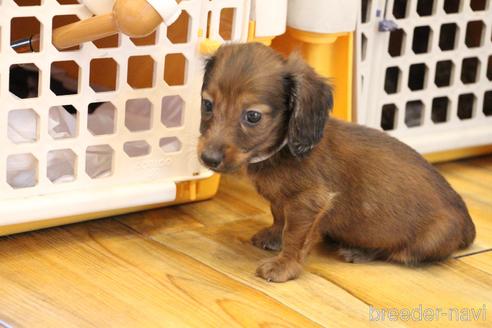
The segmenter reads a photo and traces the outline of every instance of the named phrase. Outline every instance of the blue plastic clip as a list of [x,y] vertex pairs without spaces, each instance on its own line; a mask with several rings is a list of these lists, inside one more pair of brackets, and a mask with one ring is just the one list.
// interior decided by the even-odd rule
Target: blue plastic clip
[[398,29],[398,26],[395,21],[385,19],[379,22],[378,30],[381,32],[390,32],[395,30]]

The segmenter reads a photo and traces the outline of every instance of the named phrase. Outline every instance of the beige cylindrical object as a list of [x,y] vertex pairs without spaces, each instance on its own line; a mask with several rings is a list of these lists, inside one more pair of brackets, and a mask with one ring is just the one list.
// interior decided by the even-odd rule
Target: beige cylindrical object
[[52,40],[55,47],[59,49],[69,48],[85,42],[93,41],[99,39],[121,32],[131,37],[143,37],[152,33],[162,22],[162,18],[158,12],[145,0],[116,0],[112,13],[92,17],[88,19],[67,25],[54,30]]
[[85,42],[96,40],[102,38],[118,33],[118,29],[112,13],[103,15],[91,17],[91,18],[64,26],[58,28],[53,31],[52,40],[53,43],[56,48],[61,49],[69,48]]
[[115,3],[113,10],[113,14],[119,31],[131,37],[143,37],[152,33],[162,22],[162,18],[158,12],[145,0],[120,0]]

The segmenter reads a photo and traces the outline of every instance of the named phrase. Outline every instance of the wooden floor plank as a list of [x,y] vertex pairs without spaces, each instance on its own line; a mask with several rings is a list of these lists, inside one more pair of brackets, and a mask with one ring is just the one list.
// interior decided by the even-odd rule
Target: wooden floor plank
[[352,327],[366,326],[370,323],[368,319],[369,307],[341,288],[318,276],[308,272],[304,273],[300,279],[282,284],[269,283],[253,275],[260,259],[271,256],[271,253],[258,249],[249,243],[249,238],[253,231],[265,226],[265,221],[246,220],[242,221],[230,222],[220,226],[213,226],[203,229],[173,234],[161,234],[153,238],[172,248],[189,255],[196,259],[233,278],[272,297],[290,308],[295,309],[305,316],[323,326]]
[[492,198],[492,186],[479,182],[473,180],[467,177],[453,172],[449,172],[443,171],[443,175],[455,190],[464,197],[472,198],[485,203],[489,203]]
[[488,174],[492,174],[492,156],[490,155],[484,155],[486,156],[474,157],[462,160],[455,162],[461,163],[475,167],[484,169],[484,170],[488,171]]
[[[159,233],[174,233],[182,231],[186,231],[202,227],[205,227],[199,216],[195,216],[189,213],[187,209],[187,205],[179,205],[170,207],[154,209],[154,210],[133,213],[116,217],[115,219],[119,221],[123,220],[131,226],[138,226],[140,231],[148,234]],[[201,205],[207,205],[204,201]]]
[[219,226],[229,222],[238,221],[257,216],[261,217],[270,214],[270,208],[268,202],[259,196],[248,179],[243,176],[234,176],[226,175],[221,177],[220,187],[218,192],[212,200],[157,209],[119,216],[116,219],[131,226],[140,232],[149,235],[155,235],[171,233],[187,230],[192,230],[203,227]]
[[[486,252],[475,254],[472,256],[467,256],[459,258],[459,261],[461,261],[476,268],[488,273],[488,274],[492,275],[492,251],[486,251]],[[489,290],[492,290],[492,286],[491,285]]]
[[469,162],[460,161],[456,162],[440,163],[437,167],[441,173],[445,176],[449,175],[459,177],[471,182],[475,183],[491,190],[492,186],[492,163],[491,166],[491,170],[489,170],[484,166],[473,165],[473,164]]
[[[485,304],[488,308],[492,308],[492,295],[489,291],[492,283],[492,276],[460,260],[451,260],[445,263],[418,268],[409,268],[387,263],[353,264],[345,263],[323,245],[319,245],[308,259],[306,270],[298,280],[286,284],[272,285],[254,277],[253,273],[259,260],[274,254],[254,248],[249,242],[250,236],[257,230],[265,226],[264,220],[248,220],[228,223],[222,226],[211,227],[183,233],[159,235],[156,239],[209,265],[277,299],[287,306],[297,309],[306,316],[325,326],[333,323],[332,319],[352,325],[354,320],[364,319],[368,322],[368,305],[378,308],[396,308],[401,309],[421,306],[432,308],[465,308]],[[341,288],[349,294],[363,301],[366,306],[357,306],[338,289],[334,288],[333,284]],[[477,324],[487,326],[487,323],[479,322]],[[362,318],[355,316],[359,314]]]
[[147,240],[115,221],[104,220],[0,239],[0,319],[16,327],[84,327],[88,326],[107,327],[163,326],[213,327],[277,325],[294,327],[315,326],[313,322],[262,293],[246,286],[180,253],[175,252],[156,242]]
[[[320,260],[320,254],[326,258],[325,251],[318,250],[308,265],[309,270],[345,288],[355,296],[363,300],[378,309],[413,309],[421,307],[428,309],[481,309],[484,305],[486,309],[492,308],[492,295],[490,291],[492,280],[491,275],[480,270],[459,260],[450,260],[446,263],[433,265],[422,268],[408,268],[390,264],[377,262],[365,264],[355,264],[351,266],[336,260]],[[434,321],[427,323],[434,327],[436,323],[443,327],[461,326],[463,322],[451,322],[446,319],[439,322]],[[490,327],[491,323],[489,316],[472,323],[474,327]],[[419,321],[411,321],[406,324],[420,326],[424,323]]]
[[451,259],[446,262],[419,267],[408,267],[382,262],[375,262],[363,264],[348,264],[341,261],[331,252],[327,250],[320,244],[313,253],[308,266],[312,272],[316,272],[322,276],[343,286],[367,303],[382,307],[417,305],[424,303],[429,306],[472,306],[485,303],[492,307],[492,295],[489,288],[492,284],[492,275],[483,272],[463,263],[459,260]]
[[226,175],[221,178],[221,186],[216,196],[211,200],[190,204],[186,204],[120,216],[116,218],[135,228],[142,233],[150,235],[155,235],[173,233],[180,231],[191,230],[206,226],[214,226],[221,225],[225,223],[262,215],[269,214],[270,208],[268,203],[260,196],[256,192],[249,181],[242,176],[234,176]]

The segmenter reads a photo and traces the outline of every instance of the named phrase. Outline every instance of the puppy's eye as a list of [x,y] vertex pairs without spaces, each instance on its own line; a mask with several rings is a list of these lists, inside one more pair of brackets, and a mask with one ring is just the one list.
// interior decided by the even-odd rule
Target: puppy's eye
[[245,121],[250,125],[255,125],[259,123],[262,117],[262,115],[260,112],[251,110],[249,111],[247,111],[245,115]]
[[205,113],[209,114],[212,113],[213,109],[213,105],[211,101],[207,99],[202,99],[202,109]]

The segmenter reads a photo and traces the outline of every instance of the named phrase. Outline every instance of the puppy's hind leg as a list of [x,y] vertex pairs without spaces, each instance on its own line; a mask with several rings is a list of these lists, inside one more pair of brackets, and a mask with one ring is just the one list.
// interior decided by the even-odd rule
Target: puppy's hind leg
[[284,226],[284,217],[283,208],[280,206],[275,206],[273,203],[271,206],[271,210],[274,222],[272,226],[261,230],[256,233],[251,239],[253,245],[259,248],[267,250],[277,251],[281,250],[282,244],[282,233]]
[[427,262],[432,262],[445,260],[450,257],[453,253],[461,248],[463,244],[463,239],[461,225],[454,215],[446,217],[446,213],[438,213],[431,222],[426,225],[426,230],[419,233],[414,240],[404,247],[389,254],[388,259],[390,261],[412,266]]
[[367,250],[355,248],[347,248],[343,247],[338,250],[338,254],[343,258],[345,262],[352,263],[365,263],[373,261],[380,257],[380,251],[376,250]]

